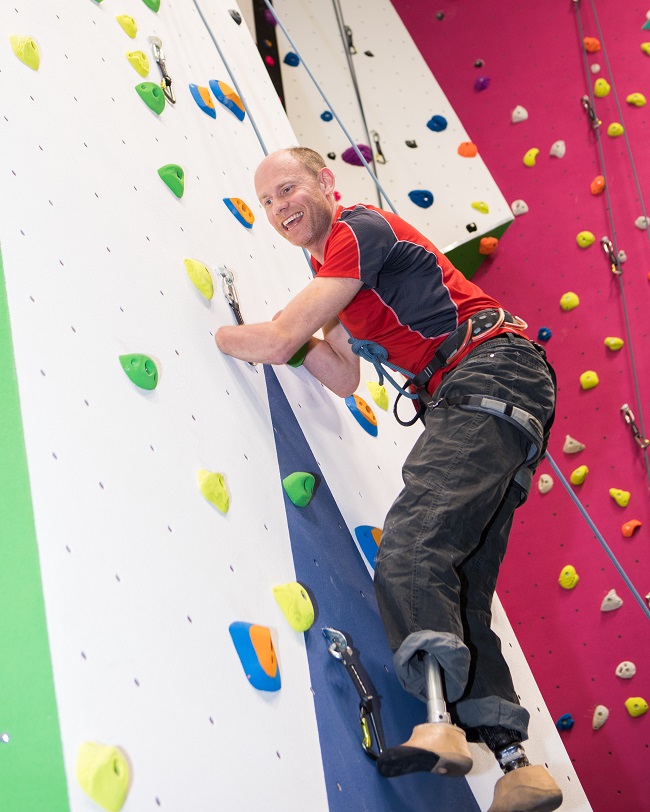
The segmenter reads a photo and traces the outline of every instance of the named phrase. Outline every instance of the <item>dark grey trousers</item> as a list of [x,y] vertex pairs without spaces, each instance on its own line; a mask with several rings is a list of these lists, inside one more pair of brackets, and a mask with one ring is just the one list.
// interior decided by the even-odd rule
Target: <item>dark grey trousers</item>
[[[376,562],[375,587],[380,610],[399,679],[407,691],[426,700],[422,664],[415,655],[418,650],[431,652],[443,669],[446,697],[463,728],[500,725],[519,731],[526,739],[529,714],[520,704],[498,638],[491,629],[491,605],[515,510],[526,498],[532,472],[523,488],[513,478],[527,458],[528,442],[520,430],[502,418],[480,412],[440,407],[427,410],[425,428],[403,466],[404,488],[387,514]],[[545,426],[554,413],[554,386],[544,359],[528,340],[508,333],[482,343],[446,375],[433,398],[473,394],[505,399],[532,413]]]

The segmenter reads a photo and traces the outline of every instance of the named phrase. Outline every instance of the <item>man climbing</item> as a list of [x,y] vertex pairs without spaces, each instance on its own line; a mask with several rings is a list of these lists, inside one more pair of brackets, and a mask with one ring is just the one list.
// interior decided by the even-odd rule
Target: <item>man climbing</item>
[[[255,175],[256,190],[272,227],[289,242],[310,251],[315,277],[270,323],[220,327],[215,338],[222,352],[252,363],[284,364],[306,344],[305,368],[338,396],[347,397],[359,386],[360,368],[348,337],[374,342],[387,350],[389,363],[413,373],[412,384],[424,406],[424,429],[403,466],[404,488],[387,514],[376,562],[375,590],[398,677],[406,690],[427,702],[427,723],[416,726],[405,744],[385,750],[378,762],[379,772],[389,777],[420,771],[456,776],[468,773],[473,763],[464,730],[469,729],[493,751],[505,774],[497,782],[490,812],[545,812],[561,805],[562,793],[544,766],[530,766],[521,742],[527,738],[529,714],[519,703],[499,641],[490,628],[492,599],[515,508],[525,500],[554,415],[555,386],[542,350],[523,336],[524,322],[501,309],[500,304],[464,277],[428,239],[399,217],[369,205],[341,208],[334,198],[335,176],[315,151],[298,147],[272,153],[262,161]],[[322,328],[322,340],[313,335]]]

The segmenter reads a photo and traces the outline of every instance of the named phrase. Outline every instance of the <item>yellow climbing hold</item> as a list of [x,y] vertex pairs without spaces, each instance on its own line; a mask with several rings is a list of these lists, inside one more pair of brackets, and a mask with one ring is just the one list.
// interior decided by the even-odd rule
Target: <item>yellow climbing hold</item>
[[645,43],[641,43],[641,49],[643,53],[650,56],[650,42],[643,42]]
[[623,507],[627,506],[631,497],[631,493],[630,492],[615,488],[609,488],[609,494],[619,506]]
[[619,337],[608,336],[604,339],[604,343],[607,348],[613,351],[620,350],[624,345],[624,341]]
[[117,15],[115,18],[120,26],[131,39],[135,38],[137,31],[137,25],[135,21],[131,16],[127,15]]
[[224,475],[202,469],[198,471],[198,478],[200,490],[204,497],[218,508],[224,514],[228,512],[229,508],[229,495],[226,488]]
[[642,93],[636,92],[631,94],[626,97],[626,102],[634,106],[641,107],[646,105],[647,101],[645,96]]
[[574,566],[570,565],[566,565],[562,570],[558,579],[558,582],[562,588],[569,590],[574,588],[578,584],[579,578]]
[[567,292],[561,297],[560,302],[560,308],[566,311],[569,311],[577,307],[580,303],[579,297],[573,292]]
[[480,201],[476,201],[471,203],[471,207],[476,210],[483,214],[488,214],[490,210],[486,202]]
[[583,390],[586,390],[594,388],[598,385],[599,381],[598,375],[595,371],[591,370],[587,370],[580,375],[580,385]]
[[40,63],[40,54],[38,46],[31,36],[27,36],[12,35],[9,37],[12,50],[19,60],[34,70],[38,70]]
[[274,596],[290,626],[299,633],[307,630],[313,625],[315,616],[314,609],[310,596],[302,585],[297,582],[291,582],[280,585],[274,586],[273,591]]
[[385,386],[373,381],[367,381],[367,387],[374,402],[383,410],[387,410],[389,405],[389,400],[387,391]]
[[611,91],[611,87],[607,81],[603,77],[596,80],[594,87],[594,95],[599,98],[603,98],[607,96]]
[[536,164],[536,158],[539,153],[539,148],[530,148],[525,154],[523,160],[524,165],[531,167]]
[[641,697],[629,697],[624,704],[630,716],[637,717],[644,715],[648,710],[648,704],[646,700]]
[[211,275],[207,267],[202,263],[195,259],[185,259],[184,264],[189,277],[192,282],[195,286],[203,295],[206,299],[211,300],[214,292],[214,287]]
[[76,777],[81,788],[92,800],[108,812],[119,812],[124,804],[129,789],[129,769],[127,760],[123,752],[119,748],[86,741],[79,749],[76,766]]
[[607,131],[607,135],[611,137],[616,137],[620,136],[624,133],[624,129],[621,124],[617,122],[613,122],[608,126]]
[[570,480],[571,484],[578,485],[583,484],[589,471],[588,467],[586,465],[582,465],[573,471],[570,476]]
[[129,62],[139,75],[144,78],[149,74],[149,62],[145,53],[139,50],[135,51],[127,52],[126,57]]
[[592,245],[595,241],[595,237],[593,233],[589,231],[582,231],[578,233],[576,238],[577,244],[582,248],[586,248]]

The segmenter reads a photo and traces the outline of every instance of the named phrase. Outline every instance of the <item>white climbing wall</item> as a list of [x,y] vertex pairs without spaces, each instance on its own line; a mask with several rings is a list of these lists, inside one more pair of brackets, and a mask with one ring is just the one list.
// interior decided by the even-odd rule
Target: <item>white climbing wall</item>
[[[208,119],[191,98],[188,83],[232,82],[191,0],[163,0],[157,15],[139,0],[67,1],[54,6],[25,1],[0,7],[1,30],[34,37],[42,53],[38,73],[17,61],[5,36],[0,45],[3,112],[0,163],[4,204],[0,231],[71,810],[82,812],[95,808],[77,786],[74,775],[78,748],[84,740],[117,744],[125,750],[133,767],[133,784],[124,810],[269,809],[272,798],[286,811],[328,808],[303,638],[290,630],[271,594],[272,585],[294,579],[294,572],[262,370],[223,357],[213,344],[214,329],[233,318],[219,291],[218,266],[233,268],[246,321],[269,319],[310,277],[305,259],[270,230],[253,193],[252,174],[263,153],[248,119],[242,124],[217,103],[217,120]],[[380,523],[400,485],[399,468],[419,429],[401,430],[389,414],[379,413],[379,439],[364,435],[343,405],[300,369],[281,368],[278,374],[349,527]],[[229,15],[232,0],[212,0],[201,5],[270,150],[296,142],[245,25],[238,27]],[[282,672],[283,690],[272,695],[254,691],[247,683],[228,633],[228,624],[237,619],[271,626]],[[586,809],[573,771],[512,637],[517,682],[539,707],[537,760],[548,760],[569,793],[568,809]],[[157,117],[133,89],[141,82],[124,53],[139,48],[151,57],[150,81],[160,78],[147,41],[149,34],[161,38],[178,101]],[[119,354],[145,352],[156,360],[161,380],[153,393],[137,389],[120,370]],[[200,468],[225,474],[232,506],[225,517],[202,498],[195,478]],[[207,303],[187,279],[183,259],[198,258],[211,269],[217,291]],[[158,167],[178,163],[185,171],[185,195],[178,201],[157,175]],[[221,201],[230,196],[244,198],[258,218],[251,231],[239,224]],[[474,777],[481,807],[488,807],[496,770],[491,762]],[[134,41],[116,23],[117,14],[133,15],[139,30]],[[416,104],[418,121],[428,115]]]

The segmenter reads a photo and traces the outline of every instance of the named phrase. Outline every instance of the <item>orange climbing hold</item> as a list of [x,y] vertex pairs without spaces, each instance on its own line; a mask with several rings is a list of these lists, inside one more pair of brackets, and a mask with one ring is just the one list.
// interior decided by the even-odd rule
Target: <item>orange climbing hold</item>
[[622,535],[626,538],[631,538],[636,531],[643,525],[639,520],[634,519],[627,522],[622,525]]
[[590,190],[592,195],[597,195],[602,193],[605,189],[606,184],[604,176],[598,174],[593,180],[590,185]]
[[474,143],[470,142],[462,142],[459,146],[457,151],[460,156],[470,158],[475,157],[478,153],[478,148]]
[[589,53],[595,53],[601,50],[601,45],[600,41],[596,38],[592,37],[584,37],[584,41],[583,39],[585,50]]
[[480,240],[479,245],[479,254],[484,255],[490,255],[496,251],[499,242],[497,238],[491,237],[485,237]]

